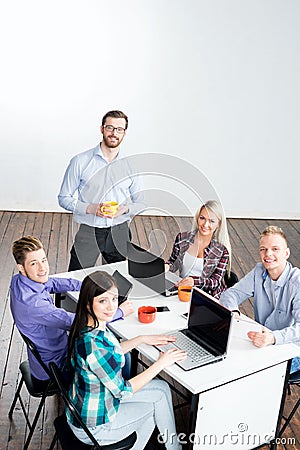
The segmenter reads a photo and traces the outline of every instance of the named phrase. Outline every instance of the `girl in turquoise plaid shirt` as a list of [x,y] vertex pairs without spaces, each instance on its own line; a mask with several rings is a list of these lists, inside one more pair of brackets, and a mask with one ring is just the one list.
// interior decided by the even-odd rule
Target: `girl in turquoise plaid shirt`
[[[83,420],[101,445],[112,443],[122,439],[133,432],[137,431],[137,441],[132,449],[139,450],[144,449],[156,425],[167,450],[179,450],[181,446],[177,439],[173,410],[171,394],[168,384],[163,381],[154,379],[159,372],[174,363],[185,358],[185,353],[179,350],[170,350],[160,355],[157,361],[152,364],[149,368],[129,380],[125,380],[122,375],[122,368],[124,364],[124,354],[141,344],[156,345],[165,344],[175,339],[171,336],[163,335],[140,336],[120,343],[111,331],[107,330],[106,323],[111,321],[118,306],[118,291],[114,278],[105,272],[98,271],[91,274],[84,279],[80,293],[76,315],[69,336],[69,355],[71,363],[75,371],[74,379],[69,391],[70,397],[75,404],[81,415]],[[74,420],[72,416],[67,413],[68,422],[75,435],[83,442],[91,444],[84,432]]]

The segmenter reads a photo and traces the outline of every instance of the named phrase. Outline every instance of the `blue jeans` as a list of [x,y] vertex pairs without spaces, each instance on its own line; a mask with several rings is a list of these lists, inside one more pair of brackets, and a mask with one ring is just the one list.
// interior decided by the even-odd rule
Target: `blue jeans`
[[[132,395],[132,397],[126,400],[122,400],[116,417],[113,421],[105,424],[90,428],[91,433],[95,436],[100,445],[107,445],[119,441],[135,431],[137,432],[137,441],[131,450],[140,450],[144,449],[156,425],[161,435],[167,450],[179,450],[183,447],[178,443],[173,410],[172,399],[170,389],[167,383],[163,381],[154,379],[140,390]],[[91,444],[84,431],[69,424],[75,435],[84,443]]]
[[125,358],[125,364],[122,369],[122,375],[125,380],[129,380],[131,376],[131,355],[129,351],[128,353],[124,354]]

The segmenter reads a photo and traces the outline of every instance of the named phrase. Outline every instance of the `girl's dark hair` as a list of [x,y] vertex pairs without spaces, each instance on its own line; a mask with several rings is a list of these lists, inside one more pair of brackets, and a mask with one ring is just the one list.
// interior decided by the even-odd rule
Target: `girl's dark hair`
[[75,317],[69,333],[68,344],[68,359],[70,363],[74,348],[76,338],[80,336],[84,327],[86,327],[90,318],[92,318],[94,322],[94,326],[92,328],[98,327],[99,323],[93,309],[93,302],[94,298],[102,294],[111,288],[116,285],[114,278],[106,272],[102,271],[96,271],[85,277],[82,283],[79,296]]

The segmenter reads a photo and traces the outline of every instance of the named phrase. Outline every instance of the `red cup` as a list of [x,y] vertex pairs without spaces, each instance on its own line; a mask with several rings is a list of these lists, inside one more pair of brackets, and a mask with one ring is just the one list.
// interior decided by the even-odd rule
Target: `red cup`
[[152,306],[142,306],[138,308],[138,318],[140,322],[145,323],[151,323],[155,320],[156,316],[157,308]]

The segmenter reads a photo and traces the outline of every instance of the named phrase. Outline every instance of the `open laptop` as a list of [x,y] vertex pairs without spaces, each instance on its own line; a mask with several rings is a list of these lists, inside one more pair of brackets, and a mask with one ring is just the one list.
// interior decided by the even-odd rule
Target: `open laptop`
[[229,339],[231,330],[232,312],[218,303],[208,294],[197,288],[193,288],[188,321],[188,328],[173,332],[167,333],[176,337],[176,341],[165,346],[156,346],[161,351],[165,351],[170,348],[179,348],[187,352],[187,359],[175,363],[185,370],[188,370],[223,360],[226,356],[229,343]]
[[118,289],[118,303],[119,305],[126,301],[131,290],[133,286],[131,282],[126,279],[118,270],[114,270],[116,271],[112,275],[116,282]]
[[[128,273],[137,280],[158,293],[167,296],[177,294],[178,290],[175,285],[175,281],[172,281],[166,277],[165,270],[165,263],[163,259],[151,253],[135,244],[128,242],[127,244],[128,266]],[[177,277],[173,275],[174,279]]]

